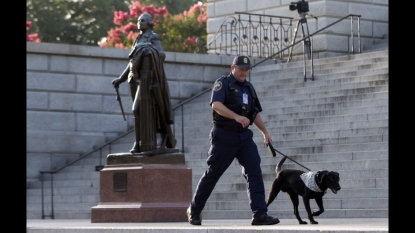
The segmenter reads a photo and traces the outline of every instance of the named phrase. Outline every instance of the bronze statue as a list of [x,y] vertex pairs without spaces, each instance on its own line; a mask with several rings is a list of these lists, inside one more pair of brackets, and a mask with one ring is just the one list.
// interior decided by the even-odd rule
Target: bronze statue
[[[112,81],[113,87],[118,88],[119,84],[127,80],[130,85],[131,94],[133,102],[132,109],[134,118],[135,142],[130,152],[137,153],[168,148],[174,148],[176,143],[170,125],[174,123],[174,117],[171,105],[169,88],[163,65],[166,56],[162,47],[160,36],[153,31],[154,23],[150,14],[144,13],[139,16],[137,26],[141,32],[137,37],[131,49],[129,56],[130,61],[126,68],[120,76]],[[161,141],[158,146],[157,135],[161,135]]]

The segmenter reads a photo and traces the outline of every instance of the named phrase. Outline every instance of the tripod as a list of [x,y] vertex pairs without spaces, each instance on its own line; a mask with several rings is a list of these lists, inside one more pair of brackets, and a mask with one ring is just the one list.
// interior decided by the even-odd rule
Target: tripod
[[[311,68],[312,76],[312,80],[314,80],[313,68],[312,45],[311,40],[309,35],[309,31],[306,17],[307,13],[303,12],[298,14],[301,16],[297,22],[294,32],[294,38],[292,42],[288,59],[287,63],[291,60],[292,56],[293,49],[298,31],[299,25],[301,24],[302,33],[303,41],[303,50],[304,70],[304,81],[306,81],[306,60],[305,56],[307,53],[307,59],[311,58],[312,64]],[[317,19],[316,17],[312,16],[313,17]]]

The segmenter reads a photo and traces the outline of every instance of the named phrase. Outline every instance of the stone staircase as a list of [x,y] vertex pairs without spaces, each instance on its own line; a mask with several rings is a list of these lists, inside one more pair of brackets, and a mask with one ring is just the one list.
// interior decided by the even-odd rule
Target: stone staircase
[[[259,66],[251,71],[250,80],[255,87],[264,110],[261,115],[273,140],[273,145],[277,150],[311,170],[331,170],[339,172],[342,189],[336,195],[328,191],[323,200],[325,211],[320,217],[325,218],[388,218],[388,128],[388,51],[387,46],[372,49],[364,48],[364,53],[314,60],[314,81],[311,81],[310,67],[307,67],[307,81],[304,82],[303,61]],[[99,203],[99,173],[95,169],[97,165],[105,165],[107,153],[126,152],[132,147],[133,134],[129,134],[104,150],[97,152],[84,159],[77,162],[54,175],[54,214],[56,219],[89,219],[91,208]],[[211,118],[210,91],[184,105],[183,110],[175,111],[175,120],[174,131],[178,141],[176,147],[185,152],[187,166],[192,169],[193,192],[200,177],[207,167],[205,162],[209,145],[208,135],[212,125]],[[245,181],[242,176],[240,167],[235,161],[220,179],[208,201],[202,213],[204,219],[251,219]],[[262,160],[262,170],[267,193],[275,175],[275,166],[283,156],[277,153],[277,157],[271,157],[263,143],[263,138],[255,126],[251,126]],[[27,185],[27,218],[32,219],[42,218],[41,181],[29,181]],[[286,193],[281,193],[269,208],[269,214],[279,218],[294,218],[292,205]],[[50,182],[45,181],[45,215],[50,214],[51,209]],[[283,167],[305,169],[287,159]],[[306,219],[304,207],[300,201],[300,215]],[[315,203],[311,201],[312,209],[318,208]],[[182,120],[184,133],[182,134]],[[50,180],[46,174],[45,179]]]

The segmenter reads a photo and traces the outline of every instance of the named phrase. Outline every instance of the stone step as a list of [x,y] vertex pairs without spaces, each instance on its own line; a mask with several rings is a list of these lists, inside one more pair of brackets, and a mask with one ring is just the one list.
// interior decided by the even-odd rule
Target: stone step
[[[342,188],[337,194],[333,194],[330,190],[324,197],[324,199],[334,199],[338,200],[338,199],[361,198],[389,198],[389,193],[388,188],[346,188],[342,187]],[[243,200],[248,199],[246,190],[244,191],[237,191],[221,192],[217,190],[213,191],[208,200],[208,202],[214,203],[217,201],[228,201]],[[286,193],[282,192],[277,196],[276,200],[290,200],[289,196]],[[268,195],[269,187],[266,187],[266,199]]]
[[[303,117],[303,119],[310,119],[310,121],[303,120],[304,124],[302,125],[294,124],[286,126],[282,125],[280,121],[290,121],[288,117],[274,117],[267,115],[261,115],[262,119],[267,119],[267,129],[270,135],[274,137],[280,137],[277,135],[282,135],[283,140],[291,140],[295,138],[301,139],[310,138],[319,139],[330,136],[343,137],[361,136],[378,134],[387,135],[388,119],[381,119],[380,116],[375,117],[368,120],[355,121],[341,114],[347,114],[346,113],[346,107],[344,113],[337,110],[333,115],[333,111],[315,111],[305,112],[301,114],[292,113],[288,115],[296,115],[298,118]],[[183,134],[176,138],[181,142],[181,137],[184,136],[186,140],[190,141],[189,145],[195,145],[198,147],[206,144],[206,140],[208,140],[209,134],[212,127],[212,123],[206,119],[197,123],[186,125],[184,128],[187,132],[193,127],[200,125],[203,127],[196,128],[192,133]],[[385,112],[388,107],[382,106],[378,106],[370,110],[364,107],[353,108],[353,112],[366,114],[365,111],[369,111],[375,114],[383,115],[383,118],[386,118],[387,114]],[[319,114],[323,114],[317,118],[319,118],[342,119],[348,119],[343,122],[328,120],[326,124],[320,120],[316,120],[316,124],[312,123],[314,117]],[[250,128],[255,134],[259,131],[254,126],[250,126]],[[339,111],[340,114],[334,114]],[[275,141],[279,139],[281,138],[276,138]]]
[[[305,167],[311,170],[331,170],[335,171],[346,170],[376,169],[384,169],[388,168],[388,158],[383,159],[375,159],[353,160],[343,160],[337,161],[333,160],[329,161],[309,162],[299,162],[293,159],[297,163],[293,162],[289,159],[284,163],[284,167],[298,169],[306,171]],[[275,167],[282,157],[279,155],[274,158],[274,164],[267,164],[261,163],[262,172],[265,174],[275,174]],[[241,169],[236,159],[227,170],[225,174],[241,174]],[[195,171],[203,171],[207,168],[205,164],[201,164],[199,167],[195,165],[189,166]],[[302,164],[302,167],[296,163]],[[292,159],[291,156],[288,157]]]
[[382,82],[388,82],[389,75],[384,73],[380,74],[368,75],[363,79],[362,76],[356,77],[350,77],[339,79],[330,79],[323,81],[316,81],[304,83],[299,83],[297,82],[284,84],[274,83],[269,83],[269,81],[263,82],[259,85],[255,85],[258,93],[263,93],[264,96],[268,96],[272,93],[268,93],[268,91],[289,90],[296,89],[296,93],[300,91],[307,92],[324,89],[334,90],[343,89],[347,87],[359,85],[360,86],[367,85],[371,85],[378,84]]
[[[263,105],[261,100],[261,106],[264,106],[260,116],[269,117],[269,119],[263,119],[269,121],[284,124],[291,121],[295,121],[295,123],[299,124],[304,123],[299,121],[296,118],[284,119],[284,122],[274,120],[274,118],[279,119],[279,116],[286,114],[307,112],[316,111],[321,111],[337,109],[348,109],[358,107],[363,107],[367,108],[381,106],[388,106],[390,101],[386,98],[355,100],[336,101],[330,102],[324,99],[328,98],[322,98],[316,99],[297,100],[290,103],[284,104],[273,104],[270,100],[266,101],[265,100]],[[203,120],[207,113],[213,111],[205,106],[205,109],[199,111],[193,115],[198,118]],[[367,114],[363,114],[358,112],[354,114],[361,116],[361,120],[368,119],[368,115],[370,112]],[[332,118],[332,116],[328,116],[325,118],[321,119],[310,118],[310,120],[315,121],[315,120],[326,121],[328,117]],[[349,116],[353,114],[345,114],[344,116],[334,116],[343,120],[345,116]],[[332,99],[337,99],[337,97],[328,97]],[[176,126],[181,127],[181,123]],[[196,119],[192,122],[198,122]],[[354,121],[354,118],[349,119]],[[387,116],[387,114],[383,114]]]
[[[99,203],[60,203],[54,202],[53,207],[55,213],[60,212],[90,212],[90,211],[92,207],[97,205]],[[28,212],[41,212],[42,208],[41,203],[39,204],[27,204],[26,207]],[[44,205],[44,210],[45,214],[50,213],[52,209],[52,205],[49,203],[45,204]]]
[[343,83],[333,84],[327,84],[321,83],[321,85],[315,85],[309,86],[305,84],[302,88],[288,88],[290,87],[282,88],[274,87],[272,84],[258,88],[256,89],[258,97],[266,98],[267,96],[271,96],[275,97],[283,95],[283,96],[288,95],[306,94],[320,92],[327,92],[328,90],[336,92],[337,91],[371,87],[384,86],[388,84],[389,80],[384,77],[382,78],[384,79],[356,82]]
[[[389,212],[387,208],[382,209],[326,209],[319,217],[315,217],[315,221],[319,222],[319,218],[389,218]],[[235,210],[226,211],[220,210],[203,210],[202,213],[202,220],[205,219],[252,219],[252,212],[249,210],[245,211]],[[294,219],[293,210],[279,211],[278,208],[272,209],[270,208],[268,211],[268,215],[282,219]],[[308,222],[307,216],[305,211],[300,213],[302,219]]]
[[[78,195],[73,194],[69,195],[54,195],[53,198],[53,202],[56,203],[99,203],[100,199],[99,200],[99,195]],[[41,196],[30,196],[30,198],[27,198],[27,204],[41,204],[42,202]],[[45,192],[44,194],[44,198],[43,202],[47,204],[51,204],[51,196],[50,189],[47,190],[50,192]]]
[[276,133],[279,132],[279,133],[302,132],[308,132],[310,131],[315,132],[329,130],[358,129],[363,128],[361,127],[370,128],[383,127],[388,126],[388,119],[381,119],[377,120],[373,120],[351,121],[340,122],[326,123],[307,124],[299,125],[294,125],[282,126],[271,124],[267,124],[268,131],[272,131]]
[[[91,211],[54,211],[54,219],[91,219]],[[26,211],[26,218],[29,219],[42,219],[42,212],[40,211]],[[51,211],[48,211],[43,214],[51,216]],[[46,217],[46,219],[49,219],[51,217]]]
[[388,91],[388,85],[384,85],[372,86],[366,85],[366,86],[354,88],[350,88],[338,90],[328,89],[324,90],[324,89],[307,92],[305,93],[301,91],[297,93],[298,92],[294,89],[278,90],[280,91],[269,90],[263,93],[260,89],[257,94],[259,98],[264,99],[270,98],[275,100],[279,96],[283,96],[280,101],[285,101],[289,100],[289,101],[310,99],[325,98],[344,96],[360,94],[368,93],[367,94],[379,92],[383,92]]
[[[100,182],[99,178],[95,178],[95,179],[84,180],[68,179],[60,180],[56,180],[54,179],[53,185],[54,189],[63,188],[71,188],[78,187],[89,188],[87,187],[94,188],[99,188],[100,186]],[[41,188],[42,186],[42,181],[31,181],[26,184],[31,188]],[[44,192],[52,186],[50,180],[46,180],[44,181],[43,182]],[[82,172],[77,172],[79,173],[84,173]],[[66,173],[61,173],[63,174],[62,176]]]
[[[345,62],[331,63],[318,65],[314,64],[313,67],[314,77],[325,74],[335,74],[363,70],[369,70],[388,67],[389,59],[379,58],[370,58],[372,59],[361,60],[354,62],[349,62],[353,64],[350,64]],[[288,75],[288,74],[292,77],[303,77],[302,81],[304,81],[304,63],[298,63],[298,64],[287,66],[285,64],[272,66],[268,66],[258,69],[258,67],[254,67],[252,70],[251,76],[255,77],[254,74],[259,73],[263,75],[270,75],[274,72],[274,77],[282,77]],[[307,77],[311,78],[311,62],[305,68]],[[372,60],[378,60],[378,62],[373,63]]]
[[[95,186],[97,187],[80,187],[76,188],[76,189],[72,187],[58,188],[54,188],[53,193],[54,196],[57,195],[99,195],[99,186]],[[32,189],[27,189],[26,192],[27,197],[30,196],[36,196],[41,197],[42,195],[42,190],[39,188],[36,188]],[[44,196],[49,195],[51,195],[51,189],[49,188],[44,188],[43,190],[43,194]]]
[[[370,136],[366,136],[344,137],[333,138],[321,139],[313,139],[291,140],[284,141],[278,140],[274,140],[272,144],[275,148],[279,148],[294,147],[297,145],[301,145],[304,147],[322,147],[340,144],[346,144],[365,143],[367,144],[375,142],[383,142],[388,143],[388,135],[374,135]],[[197,152],[201,153],[208,150],[208,147],[201,147],[200,145],[192,146],[186,146],[186,152],[189,153]],[[267,131],[273,135],[271,130]],[[196,139],[192,141],[197,141]],[[202,139],[199,140],[202,141]]]
[[[269,121],[271,125],[275,117],[279,119],[279,120],[286,119],[317,118],[331,116],[343,116],[359,114],[384,113],[388,113],[389,106],[384,104],[380,105],[368,107],[367,106],[357,107],[342,108],[319,110],[309,109],[309,111],[303,110],[305,111],[298,111],[298,109],[288,107],[288,108],[281,109],[283,108],[267,109],[265,113],[260,115],[269,116],[268,122]],[[282,112],[285,110],[287,112]]]
[[[327,196],[332,195],[336,195],[328,191],[323,197],[323,203],[325,209],[374,209],[372,208],[388,209],[388,203],[387,198],[361,198],[339,199],[334,199],[324,198]],[[203,211],[214,210],[232,210],[249,211],[250,209],[248,196],[242,199],[236,201],[220,201],[210,202],[206,203],[205,207]],[[293,206],[292,201],[288,199],[284,200],[275,199],[268,207],[269,209],[282,210],[292,210]],[[315,210],[319,208],[314,200],[310,200],[310,205],[311,209]],[[300,211],[306,212],[300,196],[299,197],[301,203],[298,207]],[[286,193],[280,192],[277,197],[287,195]]]
[[[348,180],[353,179],[384,178],[388,178],[389,173],[387,168],[374,168],[369,170],[367,169],[340,170],[334,170],[339,173],[341,181],[348,179]],[[238,169],[232,169],[226,174],[221,177],[220,182],[227,183],[231,183],[232,181],[240,183],[244,183],[246,182],[244,178],[240,169],[239,165],[230,165]],[[197,184],[203,173],[208,167],[197,166],[193,166],[192,169],[192,183]],[[267,172],[263,172],[263,179],[269,181],[273,181],[276,175],[274,171],[271,171],[267,170]],[[306,172],[307,170],[301,167],[296,167],[292,166],[292,168],[300,169]],[[271,166],[270,169],[274,168],[275,171],[275,166]]]
[[[261,105],[263,105],[263,111],[260,115],[268,116],[280,119],[284,116],[284,119],[313,118],[319,116],[344,115],[363,114],[376,113],[383,108],[383,113],[388,112],[388,99],[380,98],[376,100],[372,99],[362,100],[353,100],[338,102],[333,102],[331,103],[321,99],[329,99],[327,98],[335,99],[345,95],[331,96],[320,96],[316,93],[308,95],[316,96],[318,98],[309,98],[301,99],[294,97],[292,101],[298,101],[298,103],[307,102],[304,106],[302,105],[286,104],[286,106],[280,106],[272,104],[272,98],[262,98],[266,101],[261,101]],[[202,122],[212,122],[211,116],[212,110],[208,105],[203,107],[193,108],[189,112],[184,114],[183,119],[186,123],[185,126],[193,127],[195,125],[204,126],[199,124]],[[324,103],[312,105],[312,100],[316,99],[322,100]],[[369,98],[375,94],[366,92],[365,96]],[[181,128],[181,118],[177,124],[177,129]],[[271,117],[268,121],[274,120]],[[306,104],[310,102],[310,106]],[[177,133],[181,133],[178,129]],[[384,92],[376,92],[379,93],[386,93]],[[189,119],[194,118],[193,121]],[[205,117],[209,114],[208,118]]]
[[[358,114],[340,115],[330,115],[317,118],[310,118],[289,119],[277,120],[278,118],[270,114],[264,114],[264,117],[267,122],[273,120],[272,125],[281,127],[282,126],[293,126],[313,124],[321,124],[328,123],[326,124],[341,122],[369,121],[374,120],[388,120],[389,118],[387,112],[378,112],[376,113],[370,113],[364,114],[356,113]],[[378,104],[374,106],[379,106]]]
[[[363,179],[341,179],[340,183],[341,187],[348,188],[387,188],[388,186],[388,178],[367,178]],[[244,182],[233,182],[227,183],[221,182],[216,184],[214,191],[221,192],[241,191],[245,191],[246,193],[247,188],[247,184]],[[273,180],[269,180],[271,181],[264,181],[264,186],[266,187],[266,191],[271,185]]]
[[[349,137],[368,137],[384,135],[384,136],[388,135],[388,119],[378,119],[380,120],[362,121],[352,121],[348,122],[336,121],[325,123],[315,123],[309,122],[309,124],[297,125],[290,125],[284,126],[284,124],[267,124],[268,133],[273,137],[273,141],[284,143],[288,141],[299,140],[307,140],[311,139],[322,140],[326,138],[327,143],[341,143],[341,140],[352,142],[354,139]],[[208,138],[193,139],[192,141],[195,146],[203,145]],[[205,132],[209,132],[212,126],[205,126]],[[327,141],[333,139],[329,137],[337,137],[337,141],[333,141],[331,142]],[[257,130],[253,125],[253,128],[249,127],[255,134]],[[200,140],[200,144],[196,142]],[[377,139],[372,141],[378,141]]]
[[[324,145],[310,145],[312,146],[297,145],[292,146],[273,147],[287,155],[298,154],[302,154],[329,153],[346,152],[349,150],[359,151],[382,150],[388,150],[388,141],[382,142],[378,142],[362,143],[342,144]],[[201,146],[184,146],[185,153],[196,153],[206,154],[208,150],[208,143],[204,146],[200,145]],[[259,132],[255,132],[258,136],[253,140],[259,145],[264,142],[261,140]],[[274,132],[271,127],[268,131],[271,136]],[[205,138],[205,140],[198,139],[202,142],[209,143],[205,141],[209,138]],[[188,140],[193,142],[196,140]],[[256,142],[255,139],[259,139]]]
[[[359,64],[359,62],[369,61],[371,63],[378,61],[373,59],[388,59],[389,55],[388,51],[378,51],[380,52],[363,53],[357,54],[353,54],[342,56],[331,57],[316,59],[313,60],[314,67],[327,64],[329,65],[346,66],[349,64]],[[262,72],[280,70],[284,71],[288,71],[292,68],[304,67],[304,61],[293,61],[293,62],[273,64],[273,65],[261,65],[254,67],[253,71]],[[311,60],[306,60],[307,67],[311,66]]]
[[[373,151],[356,151],[350,152],[330,153],[308,154],[300,154],[290,155],[284,154],[293,160],[299,163],[316,162],[339,161],[368,160],[387,159],[389,158],[389,154],[387,150],[375,150]],[[276,157],[271,157],[264,144],[263,148],[260,145],[259,150],[262,152],[267,152],[263,154],[260,153],[262,165],[275,165],[282,159],[281,154],[277,153]],[[206,163],[207,155],[203,158],[198,157],[194,158],[191,157],[190,154],[186,154],[186,164],[190,167],[198,167],[202,165],[203,167],[207,166]],[[289,159],[284,163],[293,163]],[[234,165],[238,165],[236,159],[233,163]],[[278,150],[282,153],[284,152]]]
[[[381,68],[372,69],[354,70],[343,72],[334,73],[330,73],[314,74],[314,81],[310,81],[304,82],[304,71],[300,72],[290,73],[283,75],[274,72],[266,73],[261,72],[259,73],[252,73],[250,76],[255,77],[250,80],[255,86],[263,84],[260,83],[265,83],[277,85],[303,84],[304,85],[310,83],[310,85],[317,85],[320,83],[331,82],[339,80],[339,81],[345,78],[360,77],[376,75],[380,75],[382,76],[389,73],[388,67],[379,67]],[[311,72],[307,72],[306,74],[308,78],[311,78]]]
[[[332,110],[314,110],[295,113],[289,113],[274,115],[268,113],[261,113],[261,115],[273,136],[282,134],[287,140],[289,135],[294,138],[300,136],[307,136],[307,134],[313,134],[317,138],[330,136],[345,137],[352,135],[366,135],[366,132],[371,131],[370,136],[374,132],[383,134],[388,125],[381,125],[388,121],[387,106],[379,105],[380,106],[364,107],[339,108]],[[190,122],[183,127],[187,133],[191,128],[195,129],[184,135],[186,140],[197,140],[206,138],[212,127],[211,119],[204,118],[203,120]],[[307,130],[303,132],[295,131],[301,127],[307,127],[315,123],[319,126],[311,127],[314,131]],[[178,130],[176,139],[180,141],[183,134]],[[344,124],[333,128],[327,128],[341,122],[345,122]],[[256,131],[255,126],[250,126],[251,130]],[[365,124],[365,122],[370,122],[374,120],[374,123]],[[353,125],[356,120],[359,126]],[[356,128],[362,129],[360,132]],[[380,128],[377,132],[375,128]],[[198,124],[199,128],[195,128]],[[191,144],[195,144],[193,141]]]
[[[368,208],[378,208],[387,206],[388,192],[388,187],[380,188],[342,188],[337,194],[333,194],[329,189],[324,197],[325,208],[336,208],[330,204],[338,205],[340,202],[341,208],[353,209]],[[226,211],[238,209],[241,210],[249,210],[248,199],[244,185],[238,185],[241,190],[237,191],[229,191],[225,192],[218,187],[214,189],[211,196],[205,206],[204,210],[221,210]],[[54,211],[78,211],[80,210],[89,211],[91,207],[96,206],[99,202],[98,195],[93,196],[54,196]],[[277,206],[280,210],[293,208],[287,193],[281,192],[271,205]],[[27,211],[37,212],[42,209],[41,200],[31,197],[27,203]],[[44,200],[44,211],[47,212],[51,210],[51,201],[50,196],[45,195]],[[82,198],[82,201],[75,201],[76,198]],[[314,202],[311,208],[317,208]],[[268,189],[266,189],[266,197],[268,194]],[[378,203],[379,200],[383,203]],[[303,209],[300,204],[300,209]],[[345,183],[342,187],[346,185]]]
[[[324,224],[324,219],[333,218],[389,218],[389,213],[388,209],[325,209],[324,213],[314,219],[321,224]],[[204,210],[202,213],[202,219],[245,219],[249,222],[252,217],[252,214],[250,210],[245,211],[235,210]],[[90,219],[91,217],[90,211],[62,211],[56,212],[55,210],[54,215],[55,219]],[[295,219],[295,217],[292,210],[286,210],[280,211],[276,209],[271,209],[271,207],[268,211],[269,216],[277,217],[280,219]],[[27,211],[27,219],[41,219],[42,213],[41,211]],[[307,216],[305,211],[300,213],[303,220],[308,222]],[[50,214],[50,212],[45,212],[45,214]]]

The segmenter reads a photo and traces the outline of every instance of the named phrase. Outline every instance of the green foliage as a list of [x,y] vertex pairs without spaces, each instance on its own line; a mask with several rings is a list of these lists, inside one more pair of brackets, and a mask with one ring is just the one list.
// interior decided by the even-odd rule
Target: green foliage
[[152,15],[155,25],[153,30],[161,36],[163,47],[165,51],[183,52],[192,53],[198,51],[198,45],[196,41],[199,37],[202,41],[206,41],[207,36],[206,27],[207,15],[206,8],[206,4],[201,5],[195,4],[181,14],[173,15],[168,13],[166,7],[161,7],[157,8],[152,4],[148,6],[143,5],[138,1],[134,1],[130,7],[130,11],[126,12],[118,11],[114,12],[114,23],[120,26],[108,31],[108,35],[105,41],[99,43],[100,47],[132,48],[131,47],[139,32],[136,25],[138,17],[144,12],[146,12]]
[[183,11],[188,9],[191,6],[196,3],[194,0],[139,0],[142,5],[148,6],[152,4],[157,8],[165,6],[170,14],[174,15],[178,14],[183,13]]
[[[206,4],[200,6],[193,0],[143,0],[139,1],[129,0],[27,0],[26,6],[27,10],[26,16],[27,26],[27,41],[85,45],[98,45],[104,47],[130,48],[135,38],[139,32],[136,26],[138,16],[145,12],[150,13],[153,17],[155,24],[154,30],[162,37],[162,43],[165,51],[188,52],[193,52],[197,51],[196,37],[206,42],[207,35],[206,30]],[[103,37],[107,42],[99,43]]]
[[116,10],[128,10],[128,5],[129,1],[117,0],[31,0],[27,0],[26,6],[27,8],[26,20],[32,22],[32,26],[28,32],[29,33],[37,32],[42,42],[88,45],[97,45],[97,42],[105,35],[109,28],[114,26],[112,13]]

